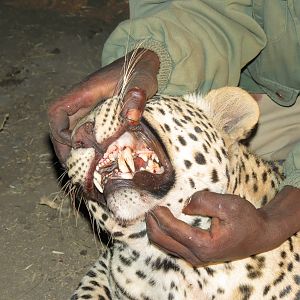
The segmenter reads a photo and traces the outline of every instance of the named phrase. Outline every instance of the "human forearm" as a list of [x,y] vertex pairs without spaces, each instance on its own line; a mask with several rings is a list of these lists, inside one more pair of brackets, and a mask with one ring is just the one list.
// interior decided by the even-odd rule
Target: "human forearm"
[[300,231],[300,189],[293,187],[289,186],[285,186],[267,205],[259,209],[260,213],[261,211],[265,217],[266,222],[265,247],[268,249],[263,249],[261,250],[266,251],[276,247],[286,240],[296,232]]

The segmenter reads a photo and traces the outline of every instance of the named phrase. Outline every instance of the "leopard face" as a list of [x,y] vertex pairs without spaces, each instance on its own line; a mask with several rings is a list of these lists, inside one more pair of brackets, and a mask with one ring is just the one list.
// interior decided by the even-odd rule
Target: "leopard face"
[[99,104],[86,118],[82,119],[74,130],[72,138],[73,148],[67,163],[69,175],[73,183],[81,185],[90,200],[94,202],[93,207],[99,205],[104,206],[111,217],[119,223],[133,223],[144,218],[144,214],[157,205],[168,206],[175,216],[179,216],[188,198],[196,191],[207,189],[215,192],[224,193],[229,187],[229,151],[240,139],[244,137],[257,121],[258,117],[258,109],[256,104],[246,92],[235,88],[223,90],[213,91],[204,98],[199,96],[170,97],[158,95],[148,101],[146,105],[141,124],[134,128],[125,128],[120,117],[120,99],[116,97],[107,100]]

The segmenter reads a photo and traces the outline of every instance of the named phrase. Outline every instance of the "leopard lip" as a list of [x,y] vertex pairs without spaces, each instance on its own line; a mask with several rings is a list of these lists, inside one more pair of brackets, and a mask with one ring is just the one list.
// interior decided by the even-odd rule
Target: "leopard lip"
[[[109,161],[106,165],[106,159],[110,154],[114,154],[114,152],[107,152],[102,156],[97,158],[90,169],[88,179],[85,186],[89,186],[89,191],[93,185],[93,189],[105,195],[122,186],[130,187],[135,189],[146,190],[153,193],[158,192],[161,186],[165,186],[173,175],[173,169],[171,164],[161,145],[146,125],[141,124],[138,131],[128,131],[128,133],[136,137],[138,141],[144,143],[154,153],[150,161],[153,163],[152,158],[153,158],[156,169],[152,172],[157,172],[160,174],[155,174],[145,170],[143,168],[135,167],[133,163],[130,158],[126,160],[126,164],[120,166],[119,157],[114,157],[114,162]],[[109,145],[107,145],[106,149],[110,148],[118,138]],[[157,171],[157,165],[162,167]],[[125,148],[126,152],[131,152]],[[119,169],[117,167],[121,168],[121,174]],[[102,176],[100,180],[98,176]]]

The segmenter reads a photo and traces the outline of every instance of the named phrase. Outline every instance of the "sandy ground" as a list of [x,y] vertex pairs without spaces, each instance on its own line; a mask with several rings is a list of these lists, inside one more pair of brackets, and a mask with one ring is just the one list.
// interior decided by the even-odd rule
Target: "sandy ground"
[[[46,112],[50,102],[88,74],[100,67],[101,48],[108,35],[119,21],[127,17],[127,9],[123,10],[118,6],[110,6],[111,16],[107,17],[107,10],[96,9],[93,15],[73,16],[65,11],[59,11],[23,9],[5,5],[0,1],[0,167],[0,267],[0,300],[67,299],[85,273],[97,258],[101,249],[101,245],[93,233],[87,219],[80,215],[74,214],[72,209],[69,214],[65,208],[60,214],[61,198],[51,202],[62,188],[57,179],[62,170],[56,160],[49,142]],[[106,5],[110,1],[97,1],[98,9],[101,2]],[[68,199],[65,198],[63,207],[67,208]],[[46,201],[47,205],[41,205],[41,199]]]

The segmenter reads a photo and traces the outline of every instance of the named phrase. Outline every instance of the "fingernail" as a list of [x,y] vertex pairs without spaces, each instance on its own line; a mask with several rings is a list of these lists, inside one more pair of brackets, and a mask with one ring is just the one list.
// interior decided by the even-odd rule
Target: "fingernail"
[[137,109],[131,109],[127,111],[126,117],[127,119],[132,122],[139,122],[139,121],[141,117],[141,112]]
[[159,221],[157,217],[153,211],[152,210],[148,212],[147,215],[149,217],[153,219],[158,225],[159,227]]

